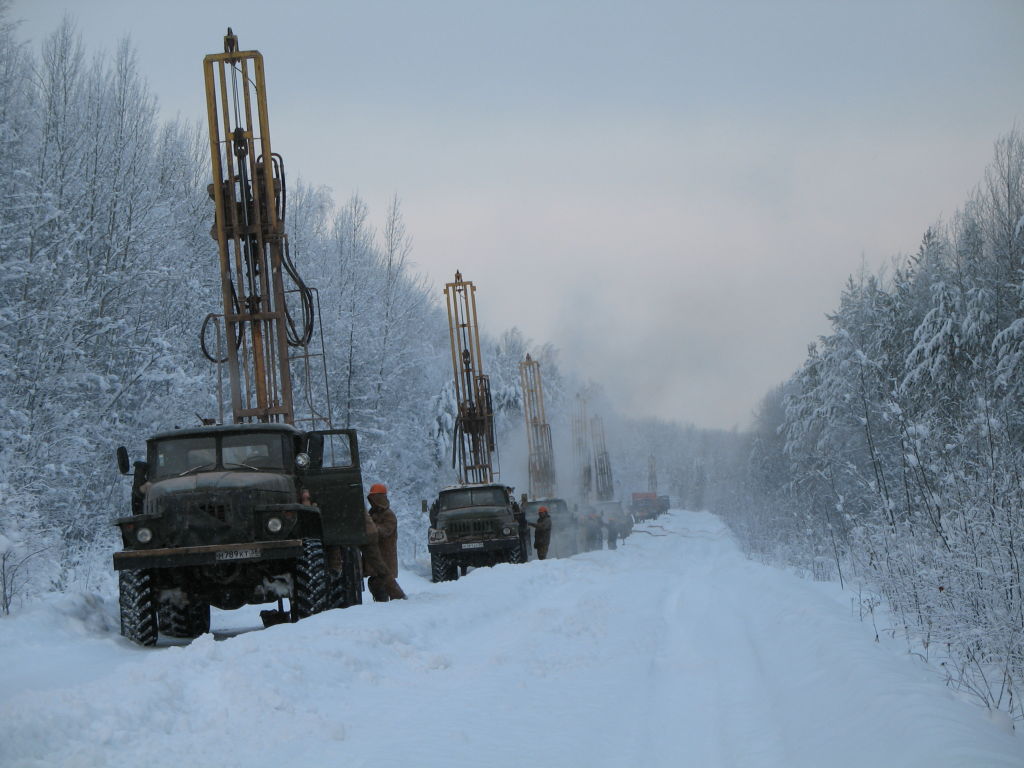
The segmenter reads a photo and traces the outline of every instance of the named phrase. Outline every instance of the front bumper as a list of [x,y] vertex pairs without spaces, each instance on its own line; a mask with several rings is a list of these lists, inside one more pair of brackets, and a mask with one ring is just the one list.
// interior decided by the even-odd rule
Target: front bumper
[[114,570],[131,570],[244,563],[300,557],[304,551],[302,539],[288,539],[277,541],[262,541],[225,545],[215,545],[123,551],[113,554]]
[[430,554],[444,555],[453,554],[487,552],[508,550],[518,546],[520,542],[517,536],[503,538],[472,540],[459,540],[452,542],[447,541],[434,543],[428,543],[428,550]]

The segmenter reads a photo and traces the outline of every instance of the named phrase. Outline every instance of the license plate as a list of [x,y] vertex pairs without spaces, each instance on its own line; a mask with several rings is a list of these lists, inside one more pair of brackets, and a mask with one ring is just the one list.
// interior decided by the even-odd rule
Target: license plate
[[240,550],[221,551],[215,552],[215,559],[219,561],[232,560],[251,559],[260,557],[260,551],[257,549],[238,549]]
[[472,543],[466,543],[461,545],[461,549],[482,549],[484,546],[483,542],[474,542]]

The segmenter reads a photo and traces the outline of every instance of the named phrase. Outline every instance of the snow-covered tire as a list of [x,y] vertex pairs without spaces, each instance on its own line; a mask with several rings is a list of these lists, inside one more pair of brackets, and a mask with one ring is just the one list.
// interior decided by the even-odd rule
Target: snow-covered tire
[[158,620],[160,633],[168,637],[193,639],[210,631],[210,605],[197,601],[192,601],[183,604],[168,600],[160,603],[158,610]]
[[342,551],[342,571],[330,571],[331,592],[329,602],[329,608],[345,608],[362,603],[362,595],[363,587],[360,550],[356,547],[344,547]]
[[507,562],[513,564],[518,564],[527,562],[528,560],[526,553],[521,544],[518,544],[508,551]]
[[156,599],[149,572],[142,570],[121,570],[119,574],[119,597],[121,632],[122,636],[142,646],[151,646],[156,644],[158,634]]
[[455,580],[458,578],[458,568],[453,558],[447,555],[431,555],[431,572],[432,582],[436,583]]
[[329,607],[330,576],[321,539],[306,539],[303,543],[303,554],[296,560],[293,575],[293,583],[291,599],[291,617],[294,622],[325,610]]

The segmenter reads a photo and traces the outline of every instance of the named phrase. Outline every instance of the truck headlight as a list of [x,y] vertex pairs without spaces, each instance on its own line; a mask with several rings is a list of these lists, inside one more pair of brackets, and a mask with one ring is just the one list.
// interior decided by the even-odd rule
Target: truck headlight
[[137,541],[143,544],[147,544],[152,540],[153,536],[151,529],[144,527],[140,527],[136,533],[136,537]]
[[510,527],[507,526],[502,528],[502,534],[506,536],[507,536],[511,535],[512,531]]
[[446,532],[442,529],[435,529],[431,528],[428,533],[428,542],[434,543],[446,541]]
[[283,525],[281,519],[277,517],[272,517],[267,520],[266,526],[269,532],[274,534],[279,533],[282,529]]

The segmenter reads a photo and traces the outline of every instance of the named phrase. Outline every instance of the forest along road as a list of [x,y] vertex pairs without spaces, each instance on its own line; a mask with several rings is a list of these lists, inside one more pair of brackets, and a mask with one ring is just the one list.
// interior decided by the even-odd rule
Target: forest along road
[[[108,599],[97,614],[84,598],[65,596],[0,622],[0,766],[374,766],[697,766],[857,766],[1024,766],[1024,741],[944,685],[936,672],[892,642],[875,643],[874,630],[851,613],[849,593],[746,560],[719,519],[709,514],[676,511],[636,532],[619,550],[475,571],[459,581],[436,585],[403,572],[408,602],[367,605],[217,641],[207,635],[188,645],[140,650],[115,635],[116,605]],[[236,626],[238,615],[218,614],[222,626]]]

